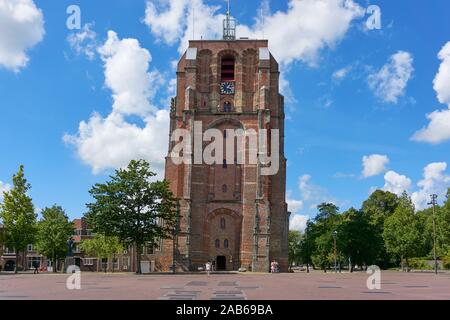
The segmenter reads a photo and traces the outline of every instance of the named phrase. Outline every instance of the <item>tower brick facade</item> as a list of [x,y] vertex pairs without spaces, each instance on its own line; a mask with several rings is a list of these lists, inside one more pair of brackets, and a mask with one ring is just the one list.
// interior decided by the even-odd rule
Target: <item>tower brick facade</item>
[[[250,271],[269,272],[271,261],[276,260],[284,272],[288,267],[288,238],[289,216],[285,199],[286,161],[284,154],[284,98],[279,92],[279,70],[278,63],[269,52],[267,40],[245,40],[226,40],[190,41],[188,49],[179,62],[177,72],[177,96],[172,100],[170,130],[171,134],[179,127],[194,133],[194,124],[201,122],[203,131],[213,128],[223,131],[229,129],[252,129],[258,132],[263,129],[278,129],[280,133],[279,150],[269,150],[280,154],[279,172],[275,175],[269,176],[261,175],[261,164],[231,163],[224,159],[223,163],[213,165],[201,164],[186,164],[176,165],[168,155],[165,173],[176,198],[180,199],[180,229],[175,243],[171,240],[163,240],[156,263],[157,270],[166,271],[171,268],[175,257],[177,270],[194,271],[210,260],[217,270],[237,270],[242,267]],[[176,142],[170,140],[169,155]]]

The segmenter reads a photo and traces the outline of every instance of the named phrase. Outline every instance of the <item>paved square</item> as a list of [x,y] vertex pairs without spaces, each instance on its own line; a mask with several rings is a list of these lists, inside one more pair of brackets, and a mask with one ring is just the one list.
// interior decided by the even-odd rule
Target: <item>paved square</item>
[[68,290],[65,285],[68,275],[62,274],[18,274],[0,274],[0,300],[14,299],[55,300],[99,299],[130,300],[295,300],[328,299],[345,300],[354,299],[359,300],[438,299],[450,300],[450,274],[408,273],[385,271],[382,275],[381,290],[369,290],[365,284],[369,275],[364,273],[340,274],[315,272],[308,274],[304,273],[284,274],[214,274],[209,276],[205,274],[193,275],[147,275],[137,276],[133,274],[107,274],[81,273],[81,290]]

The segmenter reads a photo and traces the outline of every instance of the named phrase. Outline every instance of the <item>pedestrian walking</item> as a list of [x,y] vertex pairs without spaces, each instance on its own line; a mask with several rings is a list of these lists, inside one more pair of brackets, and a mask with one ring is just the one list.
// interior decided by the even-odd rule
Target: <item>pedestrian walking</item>
[[33,265],[34,269],[34,274],[39,274],[39,264],[36,262],[35,261]]
[[270,268],[271,266],[271,273],[275,273],[275,261],[272,261],[271,264]]
[[206,266],[206,270],[209,277],[211,270],[211,264],[209,261],[207,262],[205,268]]

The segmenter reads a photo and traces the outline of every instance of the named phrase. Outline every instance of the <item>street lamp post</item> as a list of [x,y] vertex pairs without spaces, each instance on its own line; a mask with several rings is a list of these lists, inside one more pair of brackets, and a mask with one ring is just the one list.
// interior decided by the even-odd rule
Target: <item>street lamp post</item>
[[337,247],[336,243],[337,237],[337,231],[335,231],[337,230],[333,231],[332,235],[334,240],[334,270],[336,274],[337,272]]
[[437,202],[438,195],[434,194],[432,195],[431,196],[431,202],[427,204],[434,206],[433,207],[433,250],[434,264],[435,274],[438,274],[438,266],[436,250],[436,228],[435,213]]

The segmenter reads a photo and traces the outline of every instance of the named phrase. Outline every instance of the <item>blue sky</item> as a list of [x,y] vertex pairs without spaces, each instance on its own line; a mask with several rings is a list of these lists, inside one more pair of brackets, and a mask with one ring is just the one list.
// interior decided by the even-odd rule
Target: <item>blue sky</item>
[[[450,45],[445,47],[450,40],[450,3],[444,0],[424,1],[350,1],[350,5],[340,0],[232,1],[233,14],[239,21],[238,36],[268,37],[271,51],[282,66],[283,92],[286,96],[286,153],[288,160],[288,200],[294,215],[293,228],[301,228],[308,216],[314,216],[314,206],[323,201],[333,201],[343,209],[361,204],[376,187],[396,192],[407,188],[419,208],[423,206],[429,193],[436,192],[443,201],[446,188],[450,186],[450,110]],[[0,46],[0,189],[7,189],[11,184],[11,175],[23,164],[32,187],[31,194],[38,209],[58,203],[65,208],[70,217],[80,217],[85,211],[85,203],[90,201],[88,190],[94,183],[103,181],[114,168],[124,164],[130,157],[151,153],[147,156],[161,175],[166,135],[159,130],[165,127],[169,97],[173,95],[174,63],[185,47],[185,40],[192,38],[192,9],[194,7],[196,38],[220,38],[225,2],[201,0],[153,1],[138,0],[84,1],[0,0]],[[81,29],[69,30],[66,25],[68,6],[74,4],[81,8]],[[381,29],[368,30],[366,23],[370,16],[365,10],[371,5],[378,5],[381,11]],[[146,110],[135,110],[127,103],[135,98]],[[126,82],[120,78],[120,70],[131,70]],[[433,122],[425,116],[436,111]],[[137,95],[119,98],[125,92]],[[118,59],[121,54],[131,59]],[[78,126],[84,121],[85,131]]]

